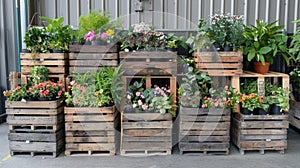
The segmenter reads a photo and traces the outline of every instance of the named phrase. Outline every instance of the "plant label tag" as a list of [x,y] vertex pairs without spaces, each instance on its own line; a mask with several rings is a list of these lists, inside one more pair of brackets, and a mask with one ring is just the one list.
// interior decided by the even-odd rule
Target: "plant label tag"
[[271,142],[271,139],[266,139],[267,142]]

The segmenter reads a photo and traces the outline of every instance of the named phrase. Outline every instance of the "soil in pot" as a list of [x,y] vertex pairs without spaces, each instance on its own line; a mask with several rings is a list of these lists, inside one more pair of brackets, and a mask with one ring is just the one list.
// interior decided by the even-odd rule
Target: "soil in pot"
[[265,62],[265,65],[264,65],[260,62],[254,62],[254,69],[256,73],[265,74],[269,72],[270,62]]

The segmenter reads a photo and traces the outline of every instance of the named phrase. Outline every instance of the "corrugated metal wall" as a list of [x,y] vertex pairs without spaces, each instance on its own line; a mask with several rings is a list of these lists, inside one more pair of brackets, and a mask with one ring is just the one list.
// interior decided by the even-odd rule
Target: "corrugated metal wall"
[[0,0],[0,124],[2,121],[4,112],[4,99],[2,94],[3,90],[7,89],[9,84],[8,79],[8,75],[10,71],[16,71],[18,63],[17,62],[17,33],[16,29],[15,10],[15,1],[13,0]]
[[[96,9],[108,11],[112,14],[113,19],[120,17],[123,18],[124,26],[127,27],[132,24],[143,21],[154,26],[159,29],[180,30],[194,30],[198,22],[199,18],[206,18],[215,13],[228,13],[245,16],[245,23],[249,25],[254,24],[256,19],[264,20],[269,22],[279,20],[279,24],[286,24],[286,29],[289,33],[293,33],[296,29],[296,25],[292,24],[291,21],[299,18],[299,9],[300,5],[299,0],[31,0],[32,14],[37,11],[42,15],[49,17],[65,16],[65,24],[70,24],[77,27],[79,16],[86,14],[89,10]],[[143,12],[135,12],[137,2],[142,2],[143,8]]]

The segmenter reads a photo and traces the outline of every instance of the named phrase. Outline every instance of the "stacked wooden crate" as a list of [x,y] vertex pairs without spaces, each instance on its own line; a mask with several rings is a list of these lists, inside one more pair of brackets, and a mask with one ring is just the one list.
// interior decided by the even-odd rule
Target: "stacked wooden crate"
[[[162,114],[150,112],[136,113],[134,111],[130,112],[122,110],[121,129],[121,147],[120,145],[121,155],[151,155],[155,154],[170,155],[172,151],[172,133],[173,125],[172,120],[173,118],[171,114]],[[143,78],[146,78],[145,88],[153,88],[155,84],[160,87],[169,86],[174,100],[176,100],[177,84],[177,52],[159,51],[138,51],[136,52],[120,52],[120,63],[124,72],[122,78],[124,82],[124,90],[127,91],[128,86],[135,81],[139,81]]]
[[295,127],[299,129],[300,129],[300,102],[299,102],[292,100],[290,102],[289,120],[290,124]]
[[65,155],[69,156],[78,155],[115,155],[116,151],[116,128],[119,123],[119,114],[114,106],[110,107],[97,108],[79,107],[65,107],[65,120],[66,148]]
[[49,78],[55,82],[60,81],[64,83],[65,84],[66,77],[68,76],[68,60],[69,54],[67,53],[22,53],[20,54],[21,66],[21,73],[26,75],[27,77],[29,76],[31,67],[36,66],[46,66],[49,70]]
[[220,108],[212,109],[202,109],[196,108],[180,107],[180,120],[179,143],[179,149],[181,154],[184,154],[186,152],[202,152],[205,154],[229,154],[230,142],[229,132],[230,128],[230,113],[231,109],[224,109]]
[[117,67],[119,62],[119,46],[117,45],[70,45],[69,50],[70,50],[69,57],[69,72],[72,73],[79,73],[94,72],[101,68],[101,67],[106,66]]
[[243,154],[247,151],[251,150],[252,151],[260,151],[261,155],[267,150],[273,150],[280,151],[280,153],[284,153],[284,150],[287,149],[287,129],[289,128],[288,115],[246,115],[239,113],[235,113],[232,118],[231,135],[232,142],[239,148],[241,154]]
[[64,145],[64,130],[63,99],[52,101],[29,101],[25,102],[17,101],[6,101],[7,122],[9,125],[9,147],[12,155],[19,154],[29,154],[32,156],[39,154],[45,155],[49,155],[55,157],[59,155],[63,151]]

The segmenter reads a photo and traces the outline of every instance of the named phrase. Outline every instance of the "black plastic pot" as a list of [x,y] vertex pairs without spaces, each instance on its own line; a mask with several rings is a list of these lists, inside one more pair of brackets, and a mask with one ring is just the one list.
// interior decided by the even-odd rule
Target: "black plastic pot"
[[252,114],[252,110],[251,112],[248,108],[241,108],[241,113],[245,115],[251,115]]
[[224,47],[224,51],[233,51],[233,47],[230,45],[224,45],[223,49]]
[[223,51],[223,50],[222,46],[218,44],[214,44],[215,50],[218,51]]
[[272,104],[270,107],[270,114],[273,115],[281,115],[282,114],[281,109],[280,107],[275,104]]
[[268,113],[268,112],[261,108],[256,108],[258,109],[254,109],[254,115],[267,115]]

